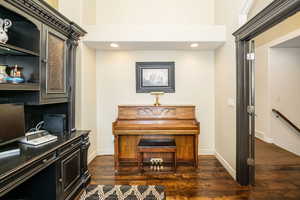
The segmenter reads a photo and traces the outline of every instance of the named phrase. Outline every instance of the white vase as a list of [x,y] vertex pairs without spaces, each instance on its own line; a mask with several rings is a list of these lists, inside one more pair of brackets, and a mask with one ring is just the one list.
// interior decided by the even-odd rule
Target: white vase
[[4,65],[0,65],[0,83],[6,83],[7,82],[7,78],[8,76],[6,72],[6,66]]
[[11,20],[7,19],[4,19],[0,18],[0,43],[4,43],[5,44],[8,40],[9,39],[7,34],[8,28],[12,26],[12,24]]

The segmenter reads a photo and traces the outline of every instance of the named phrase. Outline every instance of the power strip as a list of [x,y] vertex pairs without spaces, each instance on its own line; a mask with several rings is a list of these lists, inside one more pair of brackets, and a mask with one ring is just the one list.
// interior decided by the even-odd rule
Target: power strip
[[49,143],[53,141],[56,141],[58,137],[53,135],[49,134],[50,133],[44,130],[38,130],[40,131],[35,131],[26,133],[24,138],[23,138],[19,141],[22,143],[31,145],[36,146]]

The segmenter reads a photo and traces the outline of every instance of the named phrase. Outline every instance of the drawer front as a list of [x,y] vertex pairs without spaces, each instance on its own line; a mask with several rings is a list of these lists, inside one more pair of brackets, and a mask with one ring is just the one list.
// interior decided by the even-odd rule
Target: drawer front
[[81,144],[81,138],[79,138],[74,141],[64,146],[58,150],[58,156],[61,157],[62,157],[67,154],[73,151],[75,150],[73,149],[77,149]]
[[81,175],[81,168],[80,170],[81,164],[81,153],[79,148],[75,152],[70,155],[64,157],[61,161],[61,176],[60,180],[62,188],[63,195],[63,199],[66,199],[77,187],[81,183],[80,179]]
[[54,152],[50,154],[41,158],[38,160],[20,170],[16,173],[13,174],[13,176],[10,176],[6,178],[0,182],[0,196],[3,195],[11,190],[15,187],[26,181],[28,179],[50,165],[51,164],[55,162],[57,158],[56,153],[57,152]]

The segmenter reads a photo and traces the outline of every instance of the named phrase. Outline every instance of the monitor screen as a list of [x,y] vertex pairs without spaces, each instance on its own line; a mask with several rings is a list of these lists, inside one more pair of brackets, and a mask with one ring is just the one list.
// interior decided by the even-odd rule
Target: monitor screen
[[17,140],[18,139],[24,136],[25,136],[25,122],[24,111],[24,107],[23,105],[9,104],[0,104],[0,146]]

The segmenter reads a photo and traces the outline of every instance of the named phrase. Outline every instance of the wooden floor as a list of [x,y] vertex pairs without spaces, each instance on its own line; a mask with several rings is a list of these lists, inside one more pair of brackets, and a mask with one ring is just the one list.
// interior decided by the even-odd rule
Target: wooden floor
[[167,200],[184,200],[188,199],[207,200],[247,199],[264,200],[300,200],[300,158],[273,145],[267,144],[257,140],[257,183],[255,187],[243,187],[237,184],[231,177],[214,156],[199,156],[199,169],[195,170],[191,167],[179,167],[177,173],[163,174],[140,174],[135,167],[124,167],[119,175],[115,175],[114,170],[113,156],[100,156],[93,160],[89,166],[92,177],[91,184],[119,184],[142,185],[164,185],[166,188]]

